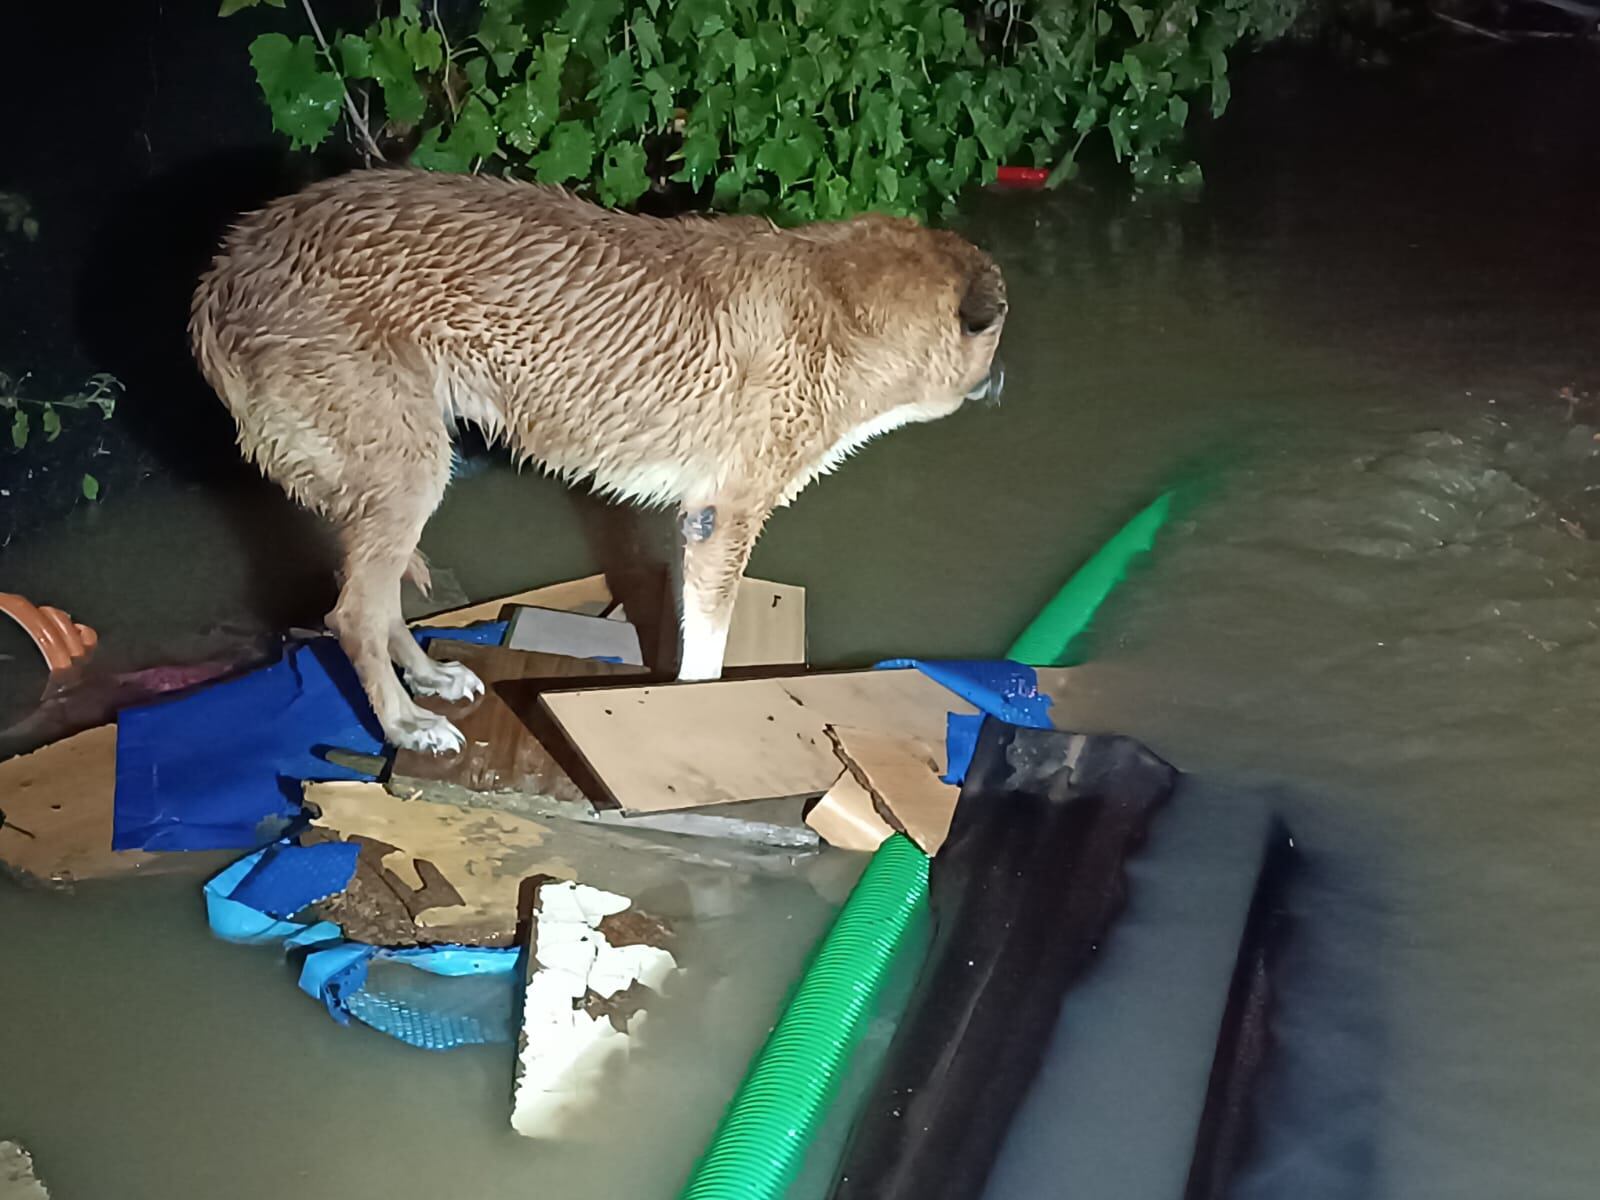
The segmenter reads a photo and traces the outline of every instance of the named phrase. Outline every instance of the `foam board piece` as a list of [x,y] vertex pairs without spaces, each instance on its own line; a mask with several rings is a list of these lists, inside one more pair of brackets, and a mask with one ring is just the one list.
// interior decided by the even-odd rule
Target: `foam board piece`
[[609,659],[626,665],[643,666],[644,662],[637,629],[629,622],[559,610],[530,606],[512,606],[504,647],[511,650],[534,651],[583,659]]

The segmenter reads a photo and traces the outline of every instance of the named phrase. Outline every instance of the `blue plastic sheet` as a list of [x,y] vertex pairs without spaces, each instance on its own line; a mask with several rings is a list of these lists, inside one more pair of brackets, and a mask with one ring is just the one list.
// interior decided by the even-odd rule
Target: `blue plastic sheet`
[[264,849],[247,856],[232,864],[206,883],[203,890],[209,924],[214,934],[228,941],[245,944],[269,944],[282,942],[301,933],[304,927],[296,923],[278,919],[233,898],[235,890],[260,863],[268,851]]
[[347,842],[324,842],[311,845],[280,844],[268,848],[255,868],[234,888],[231,899],[277,918],[289,918],[309,905],[343,892],[355,873],[360,846]]
[[[347,1025],[352,1017],[403,1042],[423,1049],[444,1050],[469,1045],[509,1043],[513,1038],[514,996],[513,980],[518,960],[518,950],[440,946],[391,951],[353,942],[309,953],[303,965],[299,985],[303,992],[321,1001],[335,1020]],[[431,981],[412,972],[412,967],[433,977]]]
[[[346,843],[322,843],[304,848],[283,842],[245,856],[210,880],[203,890],[212,931],[228,941],[306,951],[298,987],[322,1003],[334,1020],[347,1025],[352,1018],[420,1049],[444,1050],[467,1045],[508,1043],[514,1039],[516,950],[446,945],[389,949],[347,940],[337,924],[325,921],[307,925],[284,920],[245,901],[247,885],[267,871],[273,861],[293,861],[303,853]],[[332,875],[323,869],[336,860],[320,852],[319,873],[297,870],[289,875],[297,881],[313,875],[321,888]],[[283,901],[292,906],[306,892]]]
[[[929,662],[913,659],[893,659],[877,664],[878,669],[916,669],[963,698],[983,713],[1022,728],[1047,729],[1053,727],[1048,711],[1052,698],[1038,690],[1037,672],[1031,667],[1006,660],[954,660]],[[944,782],[959,785],[964,779],[975,749],[983,715],[948,713],[947,718],[946,744],[947,764]]]
[[[300,817],[301,782],[367,778],[361,772],[333,765],[324,756],[330,748],[376,756],[383,748],[383,738],[350,663],[331,637],[287,645],[278,662],[176,698],[132,708],[119,714],[113,849],[182,850],[254,849],[282,835]],[[495,645],[504,639],[506,622],[490,622],[462,629],[422,629],[416,634],[422,645],[439,638]]]

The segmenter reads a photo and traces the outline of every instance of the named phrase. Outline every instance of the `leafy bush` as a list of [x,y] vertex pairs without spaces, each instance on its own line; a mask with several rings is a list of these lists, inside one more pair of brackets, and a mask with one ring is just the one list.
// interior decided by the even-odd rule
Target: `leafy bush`
[[[1227,54],[1250,36],[1275,36],[1290,21],[1296,0],[971,0],[571,0],[481,0],[473,29],[447,29],[435,4],[399,0],[364,31],[323,34],[309,0],[301,0],[310,34],[257,36],[249,53],[276,127],[301,148],[323,145],[343,118],[352,143],[368,158],[401,158],[438,171],[486,170],[578,187],[609,206],[631,206],[653,192],[671,201],[801,220],[874,209],[922,216],[948,211],[964,185],[992,180],[1000,164],[1049,166],[1053,183],[1072,176],[1088,139],[1101,135],[1139,183],[1195,180],[1199,169],[1171,159],[1196,99],[1220,114],[1228,101]],[[264,1],[223,0],[223,16]]]

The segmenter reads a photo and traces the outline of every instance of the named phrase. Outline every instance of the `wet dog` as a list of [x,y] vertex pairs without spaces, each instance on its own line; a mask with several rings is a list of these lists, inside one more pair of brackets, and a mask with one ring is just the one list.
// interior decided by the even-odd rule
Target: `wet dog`
[[414,692],[462,700],[483,690],[467,668],[426,657],[401,618],[401,578],[428,583],[417,543],[450,478],[452,429],[470,421],[523,459],[631,502],[679,508],[682,524],[681,679],[720,676],[736,586],[767,517],[873,436],[952,413],[966,400],[999,394],[995,351],[1008,307],[1002,275],[990,258],[957,235],[878,215],[784,231],[755,218],[658,219],[605,211],[558,189],[488,178],[386,169],[350,173],[277,201],[235,226],[194,295],[189,335],[200,369],[236,419],[242,451],[292,496],[333,522],[343,551],[341,592],[328,621],[354,665],[386,735],[397,746],[443,753],[461,747],[459,731],[411,701],[390,662]]

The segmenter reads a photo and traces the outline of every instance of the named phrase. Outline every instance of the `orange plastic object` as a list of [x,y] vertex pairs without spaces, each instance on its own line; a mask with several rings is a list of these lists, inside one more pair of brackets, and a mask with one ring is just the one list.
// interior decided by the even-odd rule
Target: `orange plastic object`
[[52,673],[63,671],[88,655],[98,643],[98,634],[90,627],[74,622],[66,612],[49,606],[37,606],[20,595],[0,592],[0,612],[14,619],[30,636],[40,651]]

